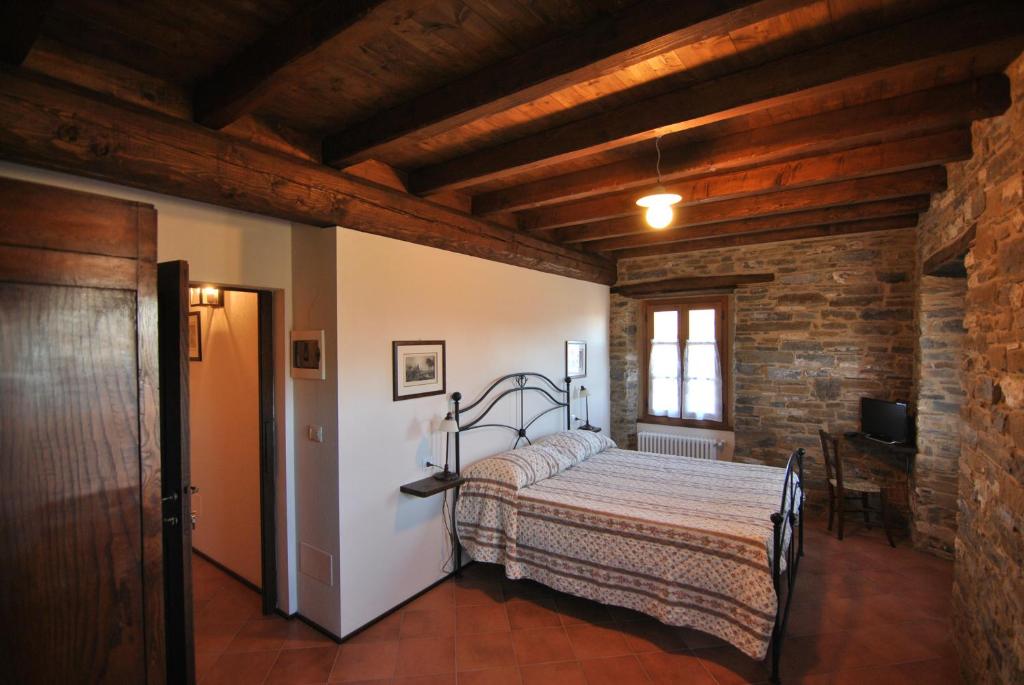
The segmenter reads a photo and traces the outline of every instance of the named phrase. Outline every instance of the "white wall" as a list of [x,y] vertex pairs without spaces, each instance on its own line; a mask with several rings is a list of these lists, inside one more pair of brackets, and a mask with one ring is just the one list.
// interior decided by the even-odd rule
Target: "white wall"
[[[338,459],[339,442],[338,419],[337,310],[336,229],[296,227],[293,233],[292,258],[295,265],[293,298],[295,306],[294,325],[295,330],[325,330],[325,380],[294,379],[294,400],[297,423],[294,444],[296,459],[296,497],[298,502],[296,528],[299,548],[298,597],[303,615],[335,634],[340,634]],[[323,443],[309,441],[307,428],[311,425],[323,428]]]
[[288,371],[285,340],[291,325],[291,245],[292,223],[112,184],[0,161],[0,176],[153,204],[158,212],[158,261],[185,260],[189,262],[191,279],[196,281],[275,290],[275,349],[278,434],[277,482],[278,487],[277,520],[278,603],[281,609],[289,613],[298,610],[296,577],[295,512],[296,503],[293,494],[294,470],[292,384]]
[[195,307],[191,311],[199,315],[201,323],[201,361],[190,361],[189,395],[190,405],[191,484],[201,489],[193,497],[193,507],[199,516],[192,543],[195,548],[256,585],[262,587],[261,566],[259,366],[258,297],[255,292],[225,291],[223,307]]
[[[440,515],[442,497],[419,499],[398,493],[400,485],[429,475],[422,462],[442,458],[440,435],[433,431],[449,405],[443,396],[392,402],[391,342],[395,340],[446,339],[448,393],[459,391],[470,401],[494,379],[512,371],[533,370],[557,380],[564,376],[564,341],[571,338],[588,341],[588,377],[581,382],[591,390],[591,423],[608,428],[608,343],[609,293],[606,287],[341,228],[337,239],[338,269],[339,444],[341,635],[347,634],[441,578],[446,538]],[[463,433],[463,465],[510,446],[513,438],[501,431],[480,431]],[[559,415],[555,411],[537,434],[560,429]],[[511,406],[501,410],[508,421],[515,420]]]

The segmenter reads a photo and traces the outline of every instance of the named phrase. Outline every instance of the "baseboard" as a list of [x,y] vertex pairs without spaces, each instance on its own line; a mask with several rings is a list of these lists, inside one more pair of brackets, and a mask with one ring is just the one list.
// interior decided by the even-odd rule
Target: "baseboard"
[[200,557],[223,572],[239,582],[262,596],[263,589],[211,557],[193,546],[192,553]]

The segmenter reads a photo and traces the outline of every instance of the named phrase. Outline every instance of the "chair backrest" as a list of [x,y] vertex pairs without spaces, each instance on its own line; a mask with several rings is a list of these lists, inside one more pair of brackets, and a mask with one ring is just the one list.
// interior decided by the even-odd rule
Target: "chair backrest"
[[838,444],[838,440],[824,430],[819,430],[819,436],[822,448],[824,459],[826,475],[829,480],[835,479],[837,488],[841,489],[843,481],[843,472],[841,459],[839,455]]

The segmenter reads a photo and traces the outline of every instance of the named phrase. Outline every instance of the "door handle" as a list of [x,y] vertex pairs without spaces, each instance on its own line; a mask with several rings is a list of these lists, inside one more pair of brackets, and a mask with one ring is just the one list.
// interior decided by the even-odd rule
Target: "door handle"
[[189,489],[190,494],[196,494],[200,491],[198,486],[191,485],[190,484]]
[[167,525],[174,526],[179,524],[179,518],[175,516],[168,517],[164,517],[163,522]]

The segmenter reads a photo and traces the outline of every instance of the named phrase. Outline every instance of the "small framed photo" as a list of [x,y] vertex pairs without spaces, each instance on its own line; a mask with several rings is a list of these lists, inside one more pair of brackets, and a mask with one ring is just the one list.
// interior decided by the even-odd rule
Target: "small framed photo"
[[566,376],[569,378],[579,378],[586,377],[587,373],[587,354],[585,341],[574,341],[570,340],[565,342],[566,370]]
[[324,345],[324,330],[300,330],[291,332],[291,374],[294,379],[326,380]]
[[201,312],[192,312],[188,314],[188,349],[189,361],[202,361]]
[[393,401],[397,401],[442,394],[446,393],[446,370],[445,341],[393,341]]

